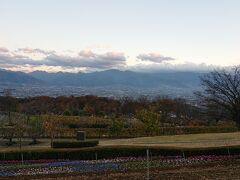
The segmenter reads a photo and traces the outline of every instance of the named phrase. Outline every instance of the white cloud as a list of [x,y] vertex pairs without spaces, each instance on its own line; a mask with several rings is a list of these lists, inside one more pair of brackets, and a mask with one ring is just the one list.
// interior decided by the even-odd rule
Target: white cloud
[[189,62],[184,62],[186,63],[176,64],[165,63],[159,64],[147,64],[149,65],[143,64],[137,64],[133,66],[127,68],[134,71],[148,72],[152,72],[169,71],[210,71],[218,67],[214,65],[208,65],[204,63],[202,63],[198,64]]
[[0,53],[6,53],[10,51],[8,49],[4,47],[0,47]]
[[156,63],[162,63],[162,62],[175,60],[174,58],[161,55],[162,54],[154,53],[150,53],[146,54],[140,54],[136,57],[142,61],[146,61]]
[[44,50],[36,48],[35,49],[31,48],[20,48],[16,51],[22,52],[26,54],[33,54],[40,53],[38,54],[48,55],[56,53],[55,51]]

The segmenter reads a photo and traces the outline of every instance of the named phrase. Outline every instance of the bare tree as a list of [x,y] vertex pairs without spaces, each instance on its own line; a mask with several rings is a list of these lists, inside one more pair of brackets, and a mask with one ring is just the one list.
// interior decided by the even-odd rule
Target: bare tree
[[15,134],[18,139],[20,151],[22,148],[22,140],[24,136],[25,131],[26,133],[27,127],[26,120],[26,116],[22,114],[16,113],[14,117],[14,126]]
[[50,115],[46,114],[48,115],[43,116],[43,127],[45,131],[51,139],[51,147],[53,147],[53,142],[59,130],[59,126],[61,125],[60,118],[61,120],[61,116],[54,115]]
[[230,70],[223,69],[214,71],[209,74],[206,75],[201,78],[201,83],[203,87],[203,92],[199,93],[197,93],[199,97],[203,98],[203,99],[206,104],[210,104],[222,107],[223,108],[228,111],[231,116],[232,120],[234,120],[236,123],[239,129],[240,129],[240,66],[237,66]]

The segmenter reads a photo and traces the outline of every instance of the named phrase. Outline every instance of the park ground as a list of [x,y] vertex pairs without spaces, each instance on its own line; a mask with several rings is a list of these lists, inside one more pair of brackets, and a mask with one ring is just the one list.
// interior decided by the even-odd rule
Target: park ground
[[[128,146],[171,147],[195,148],[214,147],[229,146],[236,145],[240,145],[240,132],[235,132],[233,133],[224,133],[194,134],[182,135],[166,136],[144,137],[124,139],[100,139],[99,146],[105,147],[110,146]],[[196,179],[240,179],[240,157],[236,157],[238,158],[234,158],[215,163],[207,163],[203,165],[189,165],[178,167],[156,168],[150,169],[150,179],[167,179],[171,180],[180,179],[185,179],[189,180]],[[73,180],[77,179],[86,180],[110,180],[131,179],[138,180],[142,179],[146,179],[146,169],[138,169],[140,170],[118,171],[104,171],[92,173],[80,173],[58,174],[49,174],[33,176],[9,177],[1,177],[0,179],[44,179],[49,180],[53,179],[64,180]],[[34,145],[28,145],[31,139],[23,140],[23,145],[22,150],[30,150],[51,149],[49,139],[39,139],[40,144]],[[13,150],[18,150],[19,148],[17,144],[9,147],[5,145],[5,140],[1,139],[0,152]]]
[[[156,147],[154,146],[161,147],[178,147],[193,148],[212,147],[216,147],[229,146],[240,145],[240,132],[235,132],[231,133],[213,133],[199,134],[177,135],[166,136],[144,137],[137,138],[119,139],[99,139],[99,146],[117,146],[121,145],[128,146],[143,146]],[[39,143],[35,145],[29,145],[32,139],[24,139],[23,142],[22,150],[30,150],[47,149],[51,149],[50,144],[50,139],[39,139]],[[11,146],[5,146],[7,140],[0,139],[0,151],[11,151],[19,149],[19,145],[15,144]],[[65,140],[63,139],[57,139],[60,140]]]
[[145,137],[137,138],[125,139],[109,140],[100,142],[100,145],[104,146],[115,145],[124,145],[133,146],[131,145],[144,146],[175,147],[197,148],[206,147],[217,147],[235,145],[240,145],[240,134],[239,132],[235,132],[233,133],[213,133],[199,134],[177,135],[165,136]]

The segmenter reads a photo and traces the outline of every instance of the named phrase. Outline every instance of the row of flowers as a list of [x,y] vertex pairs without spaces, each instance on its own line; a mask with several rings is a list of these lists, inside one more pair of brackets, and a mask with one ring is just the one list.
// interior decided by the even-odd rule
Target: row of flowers
[[149,163],[150,168],[159,168],[174,167],[204,164],[211,162],[216,162],[225,160],[229,160],[232,158],[239,158],[239,156],[200,156],[185,158],[178,156],[164,157],[154,156],[150,158],[148,163],[145,157],[126,157],[110,159],[92,160],[87,161],[81,160],[42,160],[18,161],[0,161],[0,176],[13,176],[26,175],[47,174],[51,174],[79,172],[87,172],[110,171],[108,170],[115,171],[122,171],[134,169],[145,169]]

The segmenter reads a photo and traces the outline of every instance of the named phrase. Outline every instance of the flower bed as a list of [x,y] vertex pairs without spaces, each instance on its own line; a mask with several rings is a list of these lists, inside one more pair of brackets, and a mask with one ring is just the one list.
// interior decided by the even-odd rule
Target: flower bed
[[[34,175],[41,174],[50,174],[73,173],[93,172],[108,171],[120,171],[135,170],[139,170],[147,168],[147,162],[145,157],[126,157],[109,159],[96,160],[88,160],[90,161],[82,160],[34,160],[22,161],[0,161],[0,177],[9,176]],[[209,163],[220,162],[234,158],[239,158],[239,156],[198,156],[186,158],[179,156],[163,157],[159,156],[155,156],[149,158],[149,164],[150,168],[167,168],[198,165],[203,165]]]

